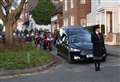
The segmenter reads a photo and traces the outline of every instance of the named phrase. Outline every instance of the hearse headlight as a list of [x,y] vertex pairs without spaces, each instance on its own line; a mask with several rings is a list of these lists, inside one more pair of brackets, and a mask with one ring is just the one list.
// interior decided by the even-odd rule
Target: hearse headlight
[[70,48],[70,51],[79,52],[80,52],[80,49]]

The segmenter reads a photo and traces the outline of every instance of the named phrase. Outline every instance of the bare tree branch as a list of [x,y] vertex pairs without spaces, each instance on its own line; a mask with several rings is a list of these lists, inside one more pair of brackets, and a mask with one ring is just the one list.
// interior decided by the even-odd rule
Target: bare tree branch
[[[11,6],[12,2],[12,0],[5,0],[5,2],[4,2],[1,0],[0,1],[0,18],[5,22],[3,23],[7,22],[8,18],[7,17],[9,13],[9,10]],[[5,13],[4,12],[2,9],[2,7],[5,8]],[[6,13],[6,16],[5,14]]]
[[20,5],[14,10],[12,10],[12,12],[8,15],[10,16],[8,16],[10,20],[14,18],[12,17],[14,17],[16,21],[19,17],[23,9],[24,3],[25,5],[25,0],[22,0]]
[[[7,15],[4,15],[4,14],[1,7],[0,8],[0,19],[1,17],[3,21],[6,22],[8,19],[8,21],[14,19],[15,17],[16,20],[16,22],[19,17],[23,9],[24,4],[26,0],[21,0],[21,4],[14,10],[11,11],[11,13],[7,13]],[[5,12],[9,12],[9,11],[11,8],[13,1],[14,0],[5,0],[7,4],[7,11]],[[0,6],[2,6],[2,3],[1,5],[2,1],[3,0],[0,0]]]
[[4,24],[7,20],[6,16],[4,15],[0,4],[0,17],[4,22]]

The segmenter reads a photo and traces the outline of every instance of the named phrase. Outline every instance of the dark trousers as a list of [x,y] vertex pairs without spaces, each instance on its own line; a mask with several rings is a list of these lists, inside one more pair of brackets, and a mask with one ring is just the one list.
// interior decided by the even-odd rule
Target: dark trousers
[[100,71],[100,61],[99,60],[95,60],[95,71]]

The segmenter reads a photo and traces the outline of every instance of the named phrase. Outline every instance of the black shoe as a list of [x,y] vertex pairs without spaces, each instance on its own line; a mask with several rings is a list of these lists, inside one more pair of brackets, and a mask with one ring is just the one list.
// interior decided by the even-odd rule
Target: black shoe
[[94,71],[100,71],[100,68],[98,67],[94,69],[96,70]]
[[99,67],[98,70],[99,71],[101,71]]
[[97,67],[96,69],[95,67],[95,71],[98,71]]

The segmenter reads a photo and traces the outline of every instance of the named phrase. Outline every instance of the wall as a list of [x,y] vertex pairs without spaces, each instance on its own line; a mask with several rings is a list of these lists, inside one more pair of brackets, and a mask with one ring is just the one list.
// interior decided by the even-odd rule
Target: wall
[[67,23],[66,24],[67,27],[69,25],[71,25],[71,16],[75,17],[74,18],[74,26],[79,25],[81,25],[81,19],[84,19],[82,18],[86,19],[87,18],[87,14],[90,13],[91,9],[91,0],[86,0],[86,3],[84,4],[80,4],[80,0],[74,0],[73,3],[73,8],[71,8],[71,0],[67,0],[68,2],[67,1],[68,8],[66,12],[65,7],[65,0],[64,1],[64,8],[63,6],[64,10],[63,9],[64,16],[64,20],[66,21],[64,22],[68,22],[68,25],[67,24]]

